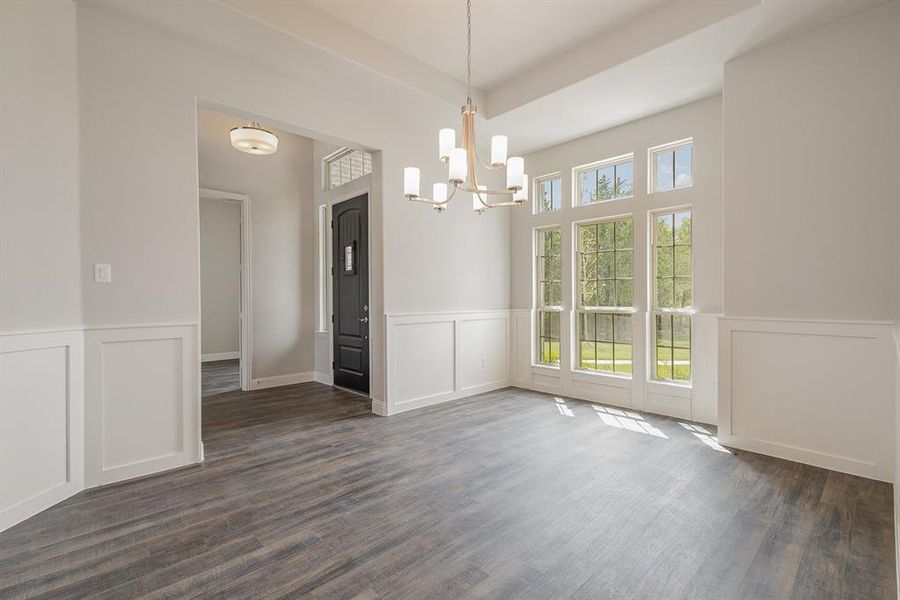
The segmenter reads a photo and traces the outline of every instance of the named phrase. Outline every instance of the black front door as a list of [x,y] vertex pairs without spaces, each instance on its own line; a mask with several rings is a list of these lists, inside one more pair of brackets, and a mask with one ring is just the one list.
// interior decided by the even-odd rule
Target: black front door
[[368,286],[368,196],[363,195],[334,205],[332,222],[333,270],[333,305],[334,357],[333,362],[334,384],[369,394],[369,309]]

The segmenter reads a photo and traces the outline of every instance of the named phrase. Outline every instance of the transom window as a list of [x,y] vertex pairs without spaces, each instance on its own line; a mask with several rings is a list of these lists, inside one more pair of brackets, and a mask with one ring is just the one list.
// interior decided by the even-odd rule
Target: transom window
[[538,213],[542,213],[554,211],[560,209],[562,204],[561,177],[559,173],[540,177],[535,180],[535,184],[536,209]]
[[324,158],[325,175],[330,189],[346,184],[365,175],[371,174],[372,168],[372,157],[370,153],[360,150],[344,148]]
[[634,223],[631,217],[577,225],[577,326],[578,330],[577,369],[632,374],[632,316],[634,289]]
[[575,172],[575,180],[577,188],[577,204],[586,205],[633,196],[634,181],[633,155],[629,154],[577,168]]
[[650,192],[662,192],[691,186],[693,182],[692,163],[692,140],[688,139],[650,149],[650,169],[651,175]]
[[538,362],[551,365],[559,365],[560,335],[560,315],[562,307],[562,284],[561,269],[562,255],[561,228],[550,228],[536,230],[536,252],[535,263],[537,287],[537,338],[538,346],[536,358]]
[[654,308],[653,313],[654,379],[687,382],[691,381],[691,323],[692,301],[692,216],[690,209],[655,213],[652,220],[654,229],[653,246],[653,296]]

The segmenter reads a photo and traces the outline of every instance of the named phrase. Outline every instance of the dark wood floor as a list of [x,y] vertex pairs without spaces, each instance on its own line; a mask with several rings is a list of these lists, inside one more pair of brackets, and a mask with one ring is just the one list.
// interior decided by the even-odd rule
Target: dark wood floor
[[202,385],[202,395],[205,397],[233,391],[240,391],[240,364],[238,359],[229,359],[231,360],[213,361],[202,363],[201,375]]
[[204,465],[85,492],[0,535],[0,597],[183,597],[462,598],[895,598],[891,486],[759,455],[723,452],[701,426],[513,389],[508,389],[389,418],[373,417],[367,400],[314,383],[248,393],[228,392],[204,399],[203,428],[207,459]]

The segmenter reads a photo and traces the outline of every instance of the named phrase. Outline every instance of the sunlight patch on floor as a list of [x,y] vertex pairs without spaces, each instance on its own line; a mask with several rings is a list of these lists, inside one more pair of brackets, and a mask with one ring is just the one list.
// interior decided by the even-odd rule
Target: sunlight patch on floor
[[731,454],[731,451],[718,443],[718,439],[714,436],[705,428],[699,425],[680,422],[679,423],[682,427],[689,431],[706,445],[715,450],[726,453]]
[[660,430],[644,420],[642,416],[634,412],[616,408],[602,406],[594,404],[593,408],[596,413],[606,425],[652,436],[668,439],[666,435]]

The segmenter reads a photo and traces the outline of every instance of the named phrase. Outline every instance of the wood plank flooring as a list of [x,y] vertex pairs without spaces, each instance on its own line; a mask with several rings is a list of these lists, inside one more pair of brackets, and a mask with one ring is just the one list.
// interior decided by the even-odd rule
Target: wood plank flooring
[[863,599],[896,598],[891,485],[747,453],[735,455],[718,448],[707,427],[514,389],[507,389],[388,418],[373,416],[368,400],[315,383],[250,392],[225,392],[204,399],[203,428],[207,461],[199,466],[87,491],[0,535],[0,597],[136,598],[444,598],[846,598]]
[[202,393],[203,397],[234,391],[240,391],[240,363],[238,359],[228,359],[230,360],[212,361],[203,363],[201,371]]

